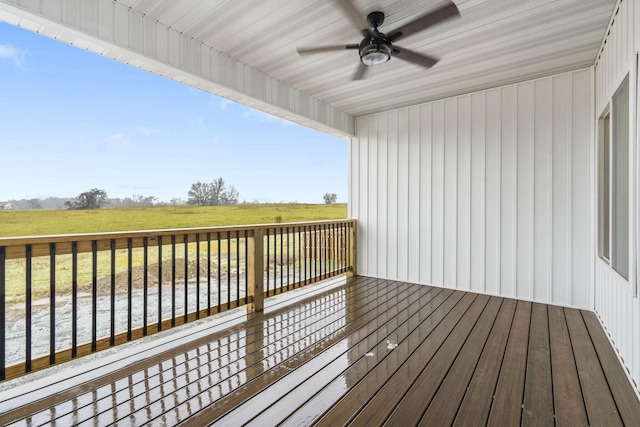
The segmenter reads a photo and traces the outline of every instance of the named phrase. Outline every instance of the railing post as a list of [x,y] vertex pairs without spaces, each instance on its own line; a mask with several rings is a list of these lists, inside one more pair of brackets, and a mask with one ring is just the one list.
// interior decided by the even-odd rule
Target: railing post
[[351,223],[351,227],[349,227],[348,235],[349,239],[349,261],[351,268],[347,270],[347,277],[354,277],[357,273],[357,237],[357,223],[358,222],[354,221]]
[[247,307],[247,313],[260,312],[264,311],[264,245],[263,241],[264,237],[264,229],[255,229],[252,236],[249,236],[248,243],[247,278],[248,282]]

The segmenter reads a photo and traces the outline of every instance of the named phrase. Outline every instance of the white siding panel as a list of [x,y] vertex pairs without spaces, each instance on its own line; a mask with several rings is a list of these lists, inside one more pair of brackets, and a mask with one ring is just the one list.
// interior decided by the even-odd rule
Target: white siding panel
[[392,111],[387,114],[387,129],[388,133],[387,146],[388,165],[387,174],[387,241],[387,277],[398,278],[398,202],[399,202],[398,189],[398,111]]
[[518,177],[517,168],[517,144],[516,139],[517,123],[517,87],[508,87],[501,90],[501,116],[500,121],[501,125],[500,146],[500,268],[501,296],[516,297],[516,275],[518,246],[517,241],[517,206],[516,202]]
[[372,271],[376,271],[376,276],[383,277],[388,277],[387,269],[388,255],[388,213],[387,209],[388,203],[388,141],[387,114],[380,114],[376,117],[378,125],[378,156],[376,165],[377,169],[372,172],[376,173],[378,181],[376,198],[378,202],[376,206],[378,223],[375,225],[378,238],[377,243],[377,255],[376,268]]
[[[358,200],[360,201],[358,211],[358,221],[361,221],[361,227],[366,230],[370,228],[369,211],[367,208],[368,188],[369,152],[371,128],[365,123],[363,123],[362,131],[364,135],[364,140],[359,141],[358,148],[358,159],[359,163],[358,168],[357,182],[360,184],[358,190]],[[368,261],[368,257],[365,251],[358,261],[358,267],[365,271],[369,271]],[[362,233],[358,239],[358,245],[366,249],[369,247],[369,233]]]
[[409,136],[408,109],[403,109],[398,111],[398,170],[397,177],[398,181],[397,192],[398,200],[397,204],[398,212],[398,218],[397,237],[398,241],[397,260],[397,276],[399,280],[406,281],[408,276],[408,263],[409,227],[409,214],[408,210],[409,200],[409,155],[408,138]]
[[353,144],[351,161],[353,178],[351,204],[359,209],[360,227],[359,254],[359,272],[376,276],[545,302],[588,308],[592,286],[591,270],[576,266],[574,260],[587,252],[592,234],[587,227],[577,232],[574,224],[589,224],[591,116],[588,100],[591,96],[590,69],[572,72],[357,119],[357,143]]
[[409,108],[409,148],[408,152],[409,160],[409,165],[408,176],[411,177],[409,183],[408,230],[409,242],[407,262],[407,269],[408,273],[407,280],[411,282],[419,282],[420,278],[420,236],[421,232],[420,209],[420,188],[422,171],[420,167],[420,158],[421,154],[420,145],[420,106]]
[[437,102],[433,104],[432,130],[432,160],[431,164],[432,178],[431,211],[432,226],[431,247],[432,264],[431,267],[431,279],[433,284],[438,285],[444,285],[444,177],[444,152],[444,102]]
[[[369,148],[367,170],[367,196],[365,200],[368,202],[366,209],[367,212],[366,216],[370,224],[378,224],[378,213],[377,209],[378,203],[378,198],[377,173],[378,169],[377,165],[378,161],[378,120],[370,120],[368,130],[368,144]],[[367,262],[368,270],[372,271],[372,275],[376,276],[379,274],[378,269],[378,262],[377,258],[378,254],[378,227],[368,227],[367,240],[368,238],[368,255]]]
[[551,80],[545,79],[534,82],[534,115],[535,119],[534,128],[534,162],[535,166],[534,175],[534,279],[533,300],[540,301],[551,301],[551,291],[550,287],[552,282],[551,265],[553,256],[551,243],[552,233],[552,206],[551,202],[552,190],[551,138],[552,112]]
[[534,83],[527,83],[518,86],[517,99],[517,145],[516,149],[517,155],[517,228],[516,281],[516,297],[523,299],[533,299],[533,276],[534,242],[534,148],[533,140],[534,125]]
[[[595,262],[595,309],[625,365],[636,384],[640,384],[640,301],[633,293],[633,272],[631,285],[610,268],[610,266],[592,254],[589,261]],[[633,76],[634,56],[640,47],[639,33],[639,6],[637,1],[622,0],[598,59],[594,70],[596,99],[595,106],[595,118],[600,116],[615,92],[622,79],[629,73]],[[638,112],[633,109],[636,115],[632,120],[632,147],[637,147],[639,142],[637,130]],[[573,188],[574,204],[582,204],[585,195]],[[574,127],[573,144],[581,144],[580,130]],[[638,242],[636,237],[631,247],[632,257],[637,252]],[[576,221],[574,212],[573,223],[575,227],[581,226]],[[636,207],[632,213],[637,219],[638,213]],[[634,167],[636,174],[638,166],[636,161]],[[574,294],[578,285],[574,283]],[[579,102],[574,96],[574,102]],[[596,220],[589,223],[595,224]]]
[[470,263],[471,249],[470,245],[471,219],[471,102],[471,96],[465,96],[458,99],[457,158],[457,220],[457,232],[456,261],[457,265],[456,280],[456,285],[458,289],[470,290]]
[[485,214],[485,291],[491,294],[500,294],[500,244],[501,240],[500,217],[500,119],[501,101],[500,90],[496,89],[488,92],[486,96],[486,123],[485,160],[486,198]]
[[444,107],[444,218],[444,260],[443,282],[446,287],[455,288],[457,285],[456,275],[457,253],[456,247],[457,239],[457,180],[458,138],[457,129],[458,125],[457,118],[457,98],[445,100]]
[[[589,287],[590,278],[588,273],[593,270],[593,259],[589,234],[583,231],[589,229],[594,215],[591,211],[590,189],[580,181],[586,177],[592,177],[593,167],[590,163],[592,148],[590,141],[591,129],[593,129],[593,121],[587,126],[583,126],[576,120],[572,120],[571,139],[571,175],[570,179],[571,187],[571,217],[570,221],[571,229],[571,239],[569,243],[571,250],[571,269],[569,273],[571,278],[571,299],[579,306],[590,306],[589,295],[586,291]],[[592,73],[576,73],[572,83],[572,113],[580,117],[590,116],[591,99],[588,92],[583,91],[582,88],[590,84]],[[590,215],[583,215],[586,211]]]
[[432,122],[432,104],[420,105],[420,142],[421,146],[420,155],[420,220],[421,224],[419,236],[420,236],[420,245],[419,250],[420,268],[419,283],[432,283],[432,187],[432,133],[433,129]]
[[477,292],[485,292],[485,267],[486,263],[485,250],[485,240],[486,230],[485,226],[486,200],[485,196],[486,190],[486,105],[486,94],[482,92],[471,95],[472,110],[471,115],[471,215],[470,219],[471,227],[471,290]]
[[569,132],[571,116],[571,81],[569,76],[564,75],[552,78],[553,107],[552,124],[552,198],[552,225],[553,229],[552,246],[552,300],[564,305],[568,304],[569,299],[567,293],[571,288],[569,280],[571,265],[571,259],[569,252],[569,245],[571,229],[571,210],[570,185],[571,167],[570,146],[571,136]]

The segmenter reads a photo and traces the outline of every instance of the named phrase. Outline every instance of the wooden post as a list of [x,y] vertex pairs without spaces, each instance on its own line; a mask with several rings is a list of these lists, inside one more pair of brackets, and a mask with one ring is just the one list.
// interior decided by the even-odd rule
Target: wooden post
[[350,244],[349,249],[350,257],[349,261],[351,268],[347,272],[347,277],[354,277],[357,273],[357,252],[356,254],[357,246],[357,240],[356,242],[357,234],[357,223],[354,219],[354,221],[351,225],[350,229],[348,230],[349,236],[349,242]]
[[260,229],[253,230],[253,236],[249,236],[248,241],[247,279],[248,280],[247,313],[262,312],[264,308],[264,230]]

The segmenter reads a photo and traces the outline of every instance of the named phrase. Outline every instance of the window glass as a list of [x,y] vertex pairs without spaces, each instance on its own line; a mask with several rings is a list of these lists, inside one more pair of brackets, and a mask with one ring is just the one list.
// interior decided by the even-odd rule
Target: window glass
[[599,122],[600,128],[598,154],[598,219],[598,246],[599,256],[607,260],[610,259],[610,166],[610,115],[608,114]]
[[627,279],[629,278],[629,148],[629,80],[627,76],[614,96],[612,101],[611,146],[611,244],[611,265],[618,273]]

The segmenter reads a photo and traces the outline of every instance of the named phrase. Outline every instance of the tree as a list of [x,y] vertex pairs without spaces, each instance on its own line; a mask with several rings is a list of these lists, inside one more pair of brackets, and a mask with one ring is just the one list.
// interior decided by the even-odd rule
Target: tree
[[223,192],[221,199],[221,204],[227,205],[228,204],[238,204],[239,198],[239,194],[237,190],[236,190],[234,186],[230,186],[228,190]]
[[188,193],[188,198],[187,203],[191,205],[201,206],[205,206],[210,204],[211,200],[211,184],[199,182],[195,182],[197,183],[192,184],[190,189]]
[[218,177],[220,178],[214,180],[210,185],[210,195],[211,205],[215,205],[224,204],[223,199],[225,192],[225,183],[223,177]]
[[188,193],[188,198],[187,203],[192,205],[203,206],[212,206],[232,204],[237,204],[239,200],[239,193],[234,186],[230,186],[227,190],[224,179],[222,177],[215,179],[210,183],[197,182],[191,185],[191,189]]
[[336,193],[325,193],[323,196],[323,197],[325,204],[331,204],[336,202],[337,201],[337,197]]
[[98,209],[106,204],[108,200],[107,194],[105,190],[95,188],[81,194],[70,201],[65,202],[65,206],[71,209],[76,209],[80,210],[85,209]]
[[40,199],[35,198],[27,200],[27,205],[29,209],[42,209],[43,207],[41,202]]

